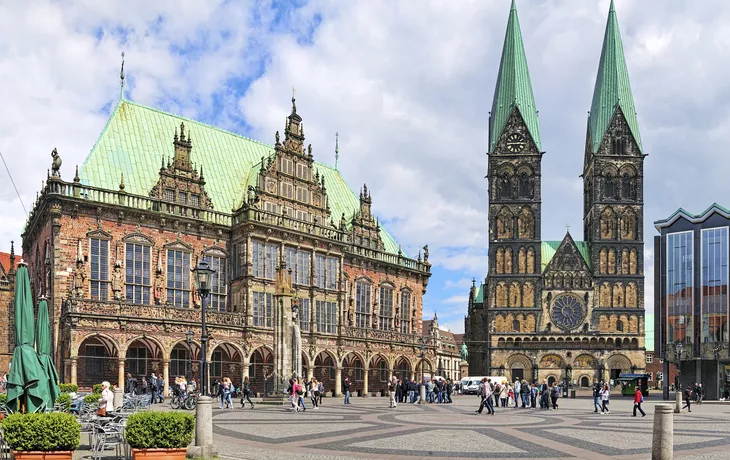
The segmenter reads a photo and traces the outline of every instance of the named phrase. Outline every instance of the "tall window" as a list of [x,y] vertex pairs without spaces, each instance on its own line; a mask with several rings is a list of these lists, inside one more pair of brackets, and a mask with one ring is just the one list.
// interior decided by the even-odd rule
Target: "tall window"
[[401,291],[400,300],[400,332],[406,334],[410,333],[410,318],[411,296],[411,292],[407,291]]
[[167,302],[178,307],[190,307],[190,253],[184,251],[168,249],[167,254]]
[[210,376],[219,378],[223,376],[222,371],[223,368],[222,351],[215,351],[212,356],[212,360],[210,370]]
[[299,310],[298,312],[299,324],[301,331],[309,331],[310,307],[310,303],[309,299],[299,299]]
[[126,353],[125,368],[127,373],[131,373],[133,377],[146,376],[147,374],[147,349],[143,347],[135,347],[128,349],[127,354]]
[[85,365],[87,378],[97,377],[98,378],[102,378],[104,374],[104,364],[106,355],[104,346],[96,345],[85,345]]
[[150,276],[151,252],[151,246],[134,243],[127,243],[125,248],[126,258],[126,300],[136,304],[149,304],[150,300],[151,274]]
[[297,251],[296,281],[297,284],[306,285],[310,285],[310,269],[311,253],[305,251]]
[[296,167],[297,177],[301,178],[305,180],[309,180],[309,169],[308,165],[300,163],[297,163]]
[[257,327],[272,327],[272,319],[273,297],[271,293],[253,292],[253,325]]
[[693,332],[692,318],[693,294],[693,231],[667,234],[667,295],[666,300],[667,308],[668,338],[670,342],[681,341],[685,343],[692,342]]
[[186,349],[176,348],[171,351],[170,360],[169,376],[173,376],[187,376],[190,369],[190,360],[189,351]]
[[287,158],[281,158],[281,172],[289,175],[293,175],[294,173],[294,164],[292,160]]
[[203,260],[208,263],[211,268],[215,270],[212,278],[209,308],[219,311],[226,311],[227,285],[228,285],[227,270],[227,260],[223,257],[209,254],[204,256]]
[[363,328],[370,327],[371,299],[371,285],[359,281],[356,285],[356,306],[355,323],[356,327]]
[[317,300],[315,303],[315,314],[318,332],[332,334],[337,333],[337,303],[335,302]]
[[393,319],[393,289],[386,287],[380,287],[380,307],[379,329],[384,330],[388,330],[392,329]]
[[701,280],[702,286],[701,293],[702,343],[727,342],[728,305],[727,289],[728,285],[728,227],[702,230],[702,269]]
[[[282,182],[281,185],[281,196],[291,199],[295,198],[294,197],[294,188],[293,184],[284,182]],[[290,217],[292,217],[291,214]]]
[[93,238],[90,241],[90,256],[91,274],[90,278],[91,288],[91,298],[97,300],[108,300],[109,270],[109,262],[108,258],[109,248],[109,241]]
[[265,244],[264,242],[253,240],[252,243],[252,269],[254,277],[270,279],[275,279],[276,271],[278,249],[276,244]]
[[335,257],[326,257],[326,278],[325,289],[336,289],[337,287],[338,267],[339,263],[339,259]]
[[324,288],[325,286],[325,256],[321,254],[315,254],[315,284],[317,287]]
[[303,187],[296,187],[296,200],[304,203],[309,203],[309,190]]

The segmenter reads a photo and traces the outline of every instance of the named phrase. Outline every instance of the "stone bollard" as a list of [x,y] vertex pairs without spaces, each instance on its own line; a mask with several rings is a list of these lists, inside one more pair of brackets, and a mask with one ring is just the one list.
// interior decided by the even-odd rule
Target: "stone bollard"
[[213,444],[212,421],[212,398],[207,396],[200,396],[197,401],[195,427],[195,441],[194,446],[188,447],[187,458],[199,457],[208,458],[217,456],[217,452]]
[[113,392],[113,402],[112,402],[115,409],[116,410],[118,410],[122,408],[124,401],[124,393],[122,389],[116,388],[115,388]]
[[673,460],[673,407],[669,404],[656,404],[654,412],[652,448],[652,460]]
[[675,394],[675,404],[674,413],[681,413],[682,405],[682,392],[678,390]]

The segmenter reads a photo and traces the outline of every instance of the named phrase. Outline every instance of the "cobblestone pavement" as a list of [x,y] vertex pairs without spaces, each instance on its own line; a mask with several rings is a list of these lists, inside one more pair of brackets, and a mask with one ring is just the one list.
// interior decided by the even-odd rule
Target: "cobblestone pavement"
[[[422,458],[501,458],[650,459],[654,405],[663,401],[648,399],[644,405],[647,417],[631,417],[632,401],[617,396],[611,402],[611,414],[594,414],[591,399],[561,399],[559,410],[498,409],[495,416],[475,414],[479,399],[474,396],[460,396],[451,405],[435,405],[399,404],[396,409],[389,409],[387,398],[353,398],[352,405],[344,405],[342,399],[327,398],[320,409],[294,413],[281,407],[257,405],[255,409],[214,410],[214,435],[221,457],[225,459],[278,459],[335,460],[351,458],[407,459]],[[707,404],[693,408],[692,412],[675,415],[674,424],[675,457],[690,460],[730,459],[730,405]]]

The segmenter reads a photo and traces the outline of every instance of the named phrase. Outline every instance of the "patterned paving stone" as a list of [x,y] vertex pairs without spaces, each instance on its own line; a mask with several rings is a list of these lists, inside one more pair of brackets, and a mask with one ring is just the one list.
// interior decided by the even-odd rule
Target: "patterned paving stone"
[[[391,436],[350,444],[350,447],[359,448],[386,449],[386,450],[395,449],[408,452],[442,452],[455,453],[459,452],[480,453],[487,451],[495,453],[524,453],[525,451],[473,430],[446,430],[420,431],[408,434]],[[458,438],[458,442],[443,442],[447,440],[453,440]]]

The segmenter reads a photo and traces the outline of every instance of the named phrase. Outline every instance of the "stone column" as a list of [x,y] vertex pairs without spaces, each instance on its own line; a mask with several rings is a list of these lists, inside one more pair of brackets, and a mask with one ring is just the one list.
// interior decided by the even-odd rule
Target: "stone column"
[[164,360],[163,363],[163,375],[164,385],[165,383],[163,390],[163,397],[168,397],[169,395],[169,388],[170,384],[169,377],[169,360]]
[[117,386],[123,393],[125,389],[125,376],[124,372],[125,366],[125,360],[123,359],[119,359],[118,362],[118,384]]
[[307,381],[310,381],[314,376],[314,361],[311,361],[311,364],[308,366],[307,371]]
[[335,386],[335,396],[338,397],[342,396],[342,369],[341,365],[336,367]]
[[410,379],[413,380],[415,380],[415,372],[413,371],[411,371]]
[[114,410],[117,411],[123,406],[123,400],[124,394],[123,390],[119,389],[120,388],[115,388],[113,391],[113,400]]
[[652,442],[652,460],[671,460],[673,457],[673,419],[672,406],[668,404],[656,404],[654,411],[653,435]]
[[248,358],[244,358],[242,365],[242,383],[245,379],[245,378],[250,376],[249,374],[250,368],[249,370],[250,364],[250,357],[246,357]]
[[368,397],[369,389],[369,368],[365,367],[367,368],[364,368],[363,383],[363,390],[362,388],[363,393],[363,397]]
[[78,384],[77,375],[77,359],[78,358],[74,357],[70,359],[71,363],[71,384],[77,385]]
[[217,452],[213,443],[212,422],[212,398],[208,396],[199,396],[196,407],[195,440],[194,446],[189,446],[187,454],[188,458],[192,458],[203,457],[208,458],[217,456]]
[[682,405],[682,392],[681,388],[677,388],[676,390],[675,388],[675,404],[674,413],[681,413]]

